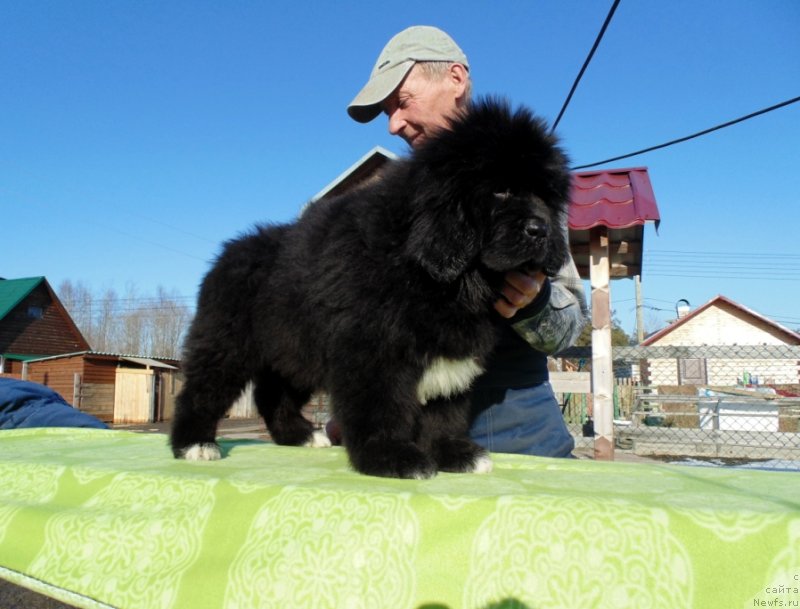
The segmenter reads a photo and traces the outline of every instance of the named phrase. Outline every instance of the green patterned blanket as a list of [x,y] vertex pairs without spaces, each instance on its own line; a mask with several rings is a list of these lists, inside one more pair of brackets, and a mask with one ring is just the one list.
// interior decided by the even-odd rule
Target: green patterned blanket
[[495,472],[485,476],[442,474],[431,480],[407,481],[365,477],[352,472],[342,449],[287,448],[253,441],[223,441],[226,459],[211,463],[188,463],[172,459],[165,436],[85,429],[32,429],[0,432],[0,578],[79,607],[118,607],[127,609],[216,608],[456,609],[735,608],[800,605],[800,479],[793,473],[696,468],[670,465],[607,463],[494,454]]

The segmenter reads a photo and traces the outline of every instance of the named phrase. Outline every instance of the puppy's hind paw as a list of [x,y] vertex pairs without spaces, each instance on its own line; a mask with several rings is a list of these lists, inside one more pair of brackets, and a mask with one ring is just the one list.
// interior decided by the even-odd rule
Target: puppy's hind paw
[[304,446],[318,448],[324,448],[331,447],[332,443],[324,431],[315,430],[309,438],[304,444]]
[[366,475],[419,480],[433,478],[437,473],[436,463],[416,446],[409,442],[393,441],[368,441],[365,447],[360,451],[350,453],[351,461],[356,470]]
[[466,438],[442,438],[436,446],[436,456],[438,465],[441,470],[456,473],[469,473],[484,474],[492,471],[492,461],[485,449]]
[[202,443],[191,445],[182,451],[180,455],[182,458],[188,461],[212,461],[221,459],[221,452],[219,446],[214,443]]

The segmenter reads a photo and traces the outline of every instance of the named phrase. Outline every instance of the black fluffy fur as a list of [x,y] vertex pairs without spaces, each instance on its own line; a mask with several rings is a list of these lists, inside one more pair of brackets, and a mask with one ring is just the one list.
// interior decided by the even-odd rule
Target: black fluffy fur
[[513,110],[506,102],[485,98],[451,121],[451,129],[439,133],[405,159],[391,163],[380,179],[343,195],[311,204],[296,223],[257,227],[254,232],[228,242],[202,284],[196,315],[185,343],[184,370],[187,380],[179,396],[170,441],[178,458],[195,444],[214,444],[217,424],[248,382],[254,381],[256,405],[276,443],[300,446],[312,438],[312,426],[299,412],[314,390],[327,390],[353,468],[365,474],[399,477],[431,477],[438,471],[472,472],[486,452],[467,438],[469,409],[466,388],[422,402],[416,390],[428,366],[438,358],[484,362],[494,346],[499,317],[492,309],[507,271],[518,268],[541,269],[552,276],[568,257],[564,226],[570,183],[567,159],[542,121],[525,108]]

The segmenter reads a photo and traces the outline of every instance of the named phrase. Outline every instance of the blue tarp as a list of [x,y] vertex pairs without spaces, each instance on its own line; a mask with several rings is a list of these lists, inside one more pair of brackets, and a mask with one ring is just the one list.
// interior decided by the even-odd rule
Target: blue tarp
[[86,427],[107,429],[107,425],[95,417],[74,408],[57,393],[48,387],[36,383],[0,377],[0,429],[8,429],[38,427]]

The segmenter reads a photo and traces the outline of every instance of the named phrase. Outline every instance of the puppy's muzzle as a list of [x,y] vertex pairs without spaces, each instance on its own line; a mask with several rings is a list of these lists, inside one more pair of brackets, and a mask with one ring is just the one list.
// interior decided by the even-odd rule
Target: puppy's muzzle
[[537,219],[532,219],[527,221],[524,227],[524,231],[527,236],[534,239],[541,238],[545,238],[548,236],[549,230],[547,223]]

